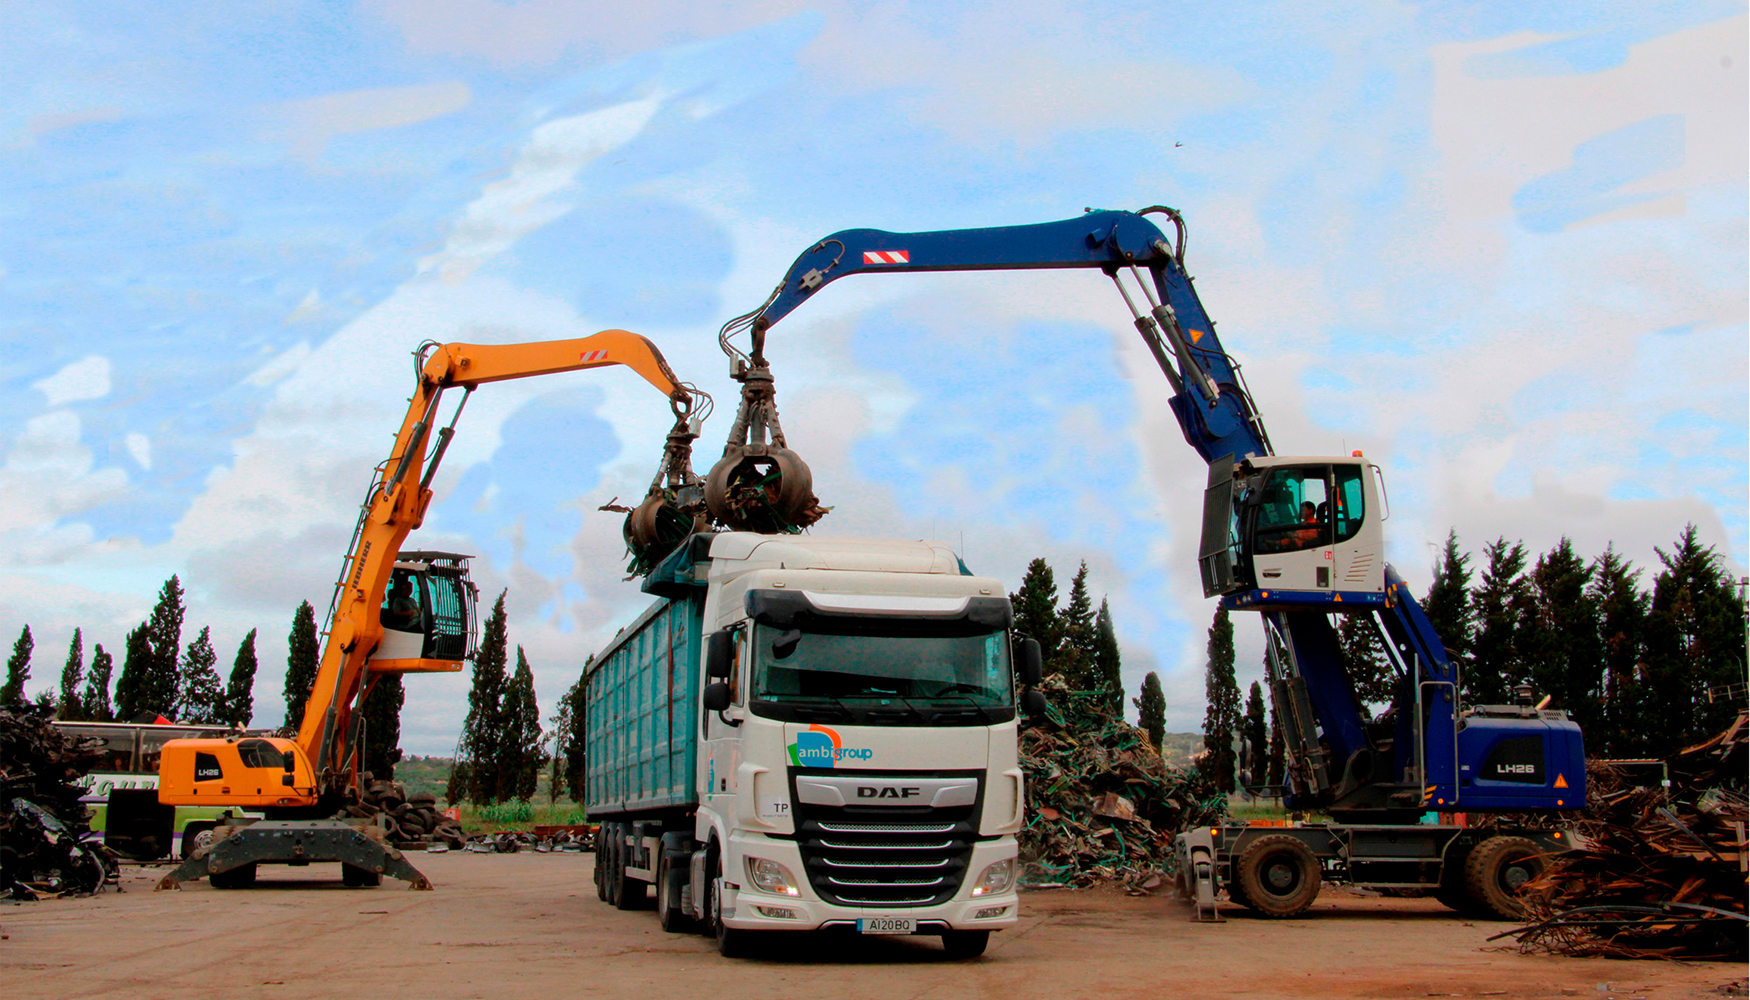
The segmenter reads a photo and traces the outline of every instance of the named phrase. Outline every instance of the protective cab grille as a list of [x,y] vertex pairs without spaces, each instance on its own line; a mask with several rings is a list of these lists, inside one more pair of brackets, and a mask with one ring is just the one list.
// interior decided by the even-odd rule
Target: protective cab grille
[[936,905],[954,898],[966,876],[977,828],[979,801],[950,807],[854,805],[830,806],[800,801],[796,803],[796,836],[809,883],[822,899],[835,904],[864,907],[910,907]]

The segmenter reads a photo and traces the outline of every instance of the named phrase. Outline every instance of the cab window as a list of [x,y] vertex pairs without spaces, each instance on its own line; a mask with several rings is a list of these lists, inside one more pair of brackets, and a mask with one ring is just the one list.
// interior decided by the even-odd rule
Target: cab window
[[1361,465],[1338,465],[1333,468],[1333,478],[1335,502],[1333,519],[1336,541],[1341,542],[1352,538],[1360,529],[1366,514]]
[[237,744],[240,759],[243,766],[247,768],[271,768],[277,770],[283,769],[285,758],[275,746],[265,740],[251,739],[241,741]]
[[1254,529],[1254,545],[1257,552],[1287,552],[1313,548],[1329,543],[1331,510],[1327,465],[1304,467],[1281,467],[1270,470],[1260,492]]
[[380,614],[383,627],[399,631],[418,632],[424,630],[422,599],[419,575],[413,570],[398,568],[393,570],[390,582],[386,590]]

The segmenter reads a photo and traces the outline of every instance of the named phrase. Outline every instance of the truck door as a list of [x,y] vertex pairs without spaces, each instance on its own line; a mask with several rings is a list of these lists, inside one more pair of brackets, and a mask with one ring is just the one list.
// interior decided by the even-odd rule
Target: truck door
[[1239,588],[1236,574],[1238,526],[1234,497],[1236,484],[1233,473],[1235,464],[1232,456],[1228,455],[1210,462],[1208,483],[1205,494],[1199,560],[1205,597],[1218,596]]
[[1253,498],[1248,499],[1247,544],[1255,574],[1254,586],[1264,590],[1279,589],[1308,591],[1333,590],[1334,565],[1331,548],[1330,465],[1295,465],[1270,468]]

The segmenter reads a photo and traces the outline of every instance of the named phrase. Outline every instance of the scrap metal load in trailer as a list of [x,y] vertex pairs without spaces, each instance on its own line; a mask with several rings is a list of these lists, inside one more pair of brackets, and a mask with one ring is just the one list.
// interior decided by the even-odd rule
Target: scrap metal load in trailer
[[967,958],[983,952],[991,932],[1017,923],[1017,842],[1026,797],[1017,752],[1017,708],[1043,710],[1039,692],[1016,688],[1039,682],[1040,648],[1029,638],[1010,653],[1011,603],[998,580],[971,575],[957,556],[939,543],[725,533],[696,535],[659,565],[642,584],[658,600],[585,667],[586,808],[601,823],[594,876],[600,897],[625,910],[653,904],[665,931],[702,929],[726,956],[744,953],[754,932],[835,929],[864,933],[940,935],[949,954]]
[[[389,458],[375,469],[334,593],[320,665],[294,738],[237,736],[169,741],[162,750],[157,798],[163,806],[225,807],[211,842],[162,879],[159,888],[179,888],[182,881],[206,877],[214,889],[252,885],[260,864],[341,863],[342,880],[349,886],[377,885],[385,874],[427,889],[431,884],[386,838],[382,826],[341,812],[358,794],[362,705],[376,679],[384,674],[455,672],[474,654],[474,590],[463,554],[400,551],[408,534],[420,526],[434,496],[431,485],[468,398],[483,383],[625,364],[669,398],[678,421],[646,506],[662,506],[679,490],[700,491],[684,446],[698,435],[694,398],[709,399],[676,378],[653,343],[628,331],[608,330],[586,338],[511,345],[423,344],[415,353],[418,382]],[[447,424],[438,428],[440,398],[453,387],[464,391]],[[650,543],[634,530],[634,517],[628,517],[628,544]]]
[[[1287,748],[1289,809],[1325,811],[1336,822],[1275,829],[1267,851],[1243,828],[1195,831],[1179,839],[1187,892],[1208,911],[1222,884],[1234,899],[1273,917],[1303,912],[1323,880],[1429,888],[1450,902],[1505,915],[1516,910],[1511,891],[1534,871],[1548,836],[1507,824],[1486,833],[1421,827],[1426,812],[1562,813],[1585,805],[1585,760],[1579,728],[1562,712],[1461,704],[1457,666],[1399,574],[1385,561],[1385,496],[1379,468],[1360,455],[1277,456],[1239,366],[1223,347],[1185,268],[1186,226],[1178,211],[1158,206],[1140,212],[1090,211],[1080,217],[1036,225],[909,233],[854,228],[829,235],[801,254],[762,306],[724,326],[722,342],[746,332],[753,350],[736,358],[731,375],[762,369],[768,329],[838,278],[860,273],[1012,269],[1095,269],[1112,279],[1172,392],[1169,403],[1185,439],[1209,466],[1198,554],[1204,594],[1263,617],[1269,650],[1270,689]],[[1363,616],[1378,633],[1397,677],[1393,711],[1383,721],[1364,718],[1340,652],[1333,615]],[[1150,220],[1151,214],[1172,222],[1173,240]]]

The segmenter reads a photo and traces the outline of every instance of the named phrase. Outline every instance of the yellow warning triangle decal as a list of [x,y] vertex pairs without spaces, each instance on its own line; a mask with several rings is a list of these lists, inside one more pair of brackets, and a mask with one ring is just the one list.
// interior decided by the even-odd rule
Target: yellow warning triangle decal
[[1205,332],[1194,328],[1189,331],[1191,338],[1193,344],[1197,344]]
[[1565,788],[1569,787],[1563,775],[1559,774],[1558,775],[1553,785],[1556,788]]

